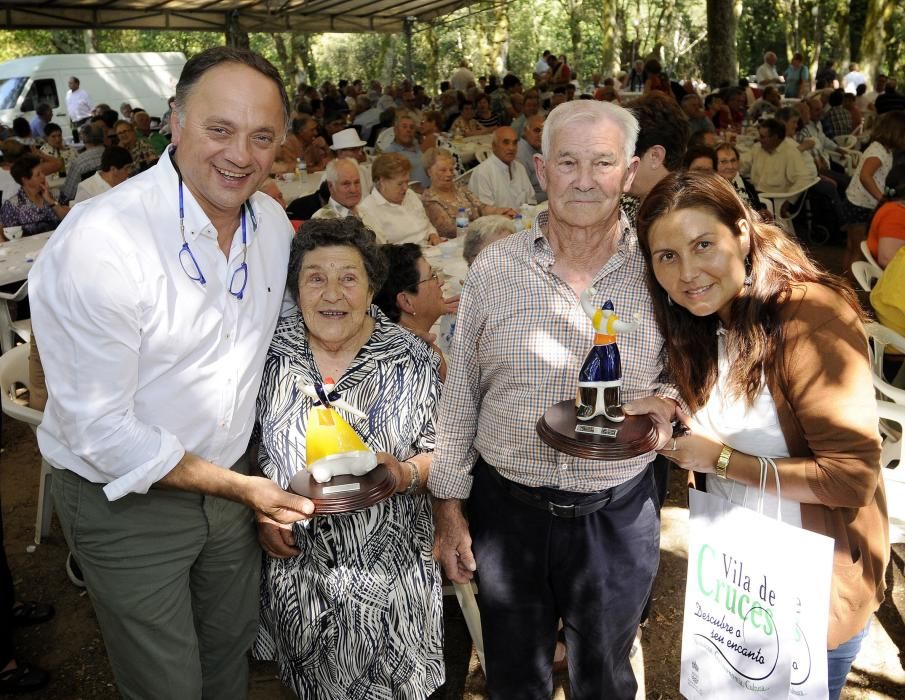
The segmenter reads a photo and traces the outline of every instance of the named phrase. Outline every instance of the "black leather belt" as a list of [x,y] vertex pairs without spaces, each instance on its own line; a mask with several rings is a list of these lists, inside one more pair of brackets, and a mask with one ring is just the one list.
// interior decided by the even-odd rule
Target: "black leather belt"
[[494,480],[502,487],[504,491],[514,499],[522,503],[560,518],[576,518],[596,512],[619,500],[634,489],[649,473],[650,467],[646,467],[638,474],[622,484],[594,493],[598,497],[585,502],[574,504],[561,504],[548,500],[540,489],[525,486],[504,478],[497,470],[482,459],[480,461]]

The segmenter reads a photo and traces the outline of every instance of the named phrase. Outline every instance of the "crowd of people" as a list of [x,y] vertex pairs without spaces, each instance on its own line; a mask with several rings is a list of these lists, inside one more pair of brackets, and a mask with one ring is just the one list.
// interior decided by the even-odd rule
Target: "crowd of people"
[[[698,475],[707,491],[750,503],[759,486],[759,457],[776,461],[785,521],[835,540],[827,650],[829,696],[835,700],[883,597],[889,541],[876,412],[861,306],[845,281],[819,268],[765,207],[757,193],[806,191],[821,221],[841,240],[861,225],[873,255],[885,266],[903,257],[905,119],[892,78],[877,95],[823,73],[814,89],[799,53],[782,76],[769,52],[757,80],[700,94],[693,83],[672,81],[656,59],[638,63],[626,74],[581,86],[564,57],[544,51],[527,90],[517,76],[483,80],[461,64],[434,96],[408,81],[388,87],[356,80],[299,87],[291,100],[275,67],[250,51],[216,47],[190,58],[181,74],[164,134],[150,134],[147,113],[127,105],[76,118],[81,153],[66,153],[59,126],[43,123],[43,143],[13,136],[2,143],[5,165],[20,191],[3,199],[0,220],[26,234],[57,228],[28,277],[32,322],[49,396],[37,437],[42,454],[54,468],[53,497],[66,542],[94,606],[119,691],[127,697],[246,697],[249,653],[278,663],[281,680],[301,698],[427,697],[444,683],[442,575],[461,585],[478,577],[487,688],[491,698],[550,696],[556,650],[563,645],[573,698],[634,698],[638,685],[630,664],[659,564],[660,514],[672,465]],[[540,439],[534,427],[548,406],[575,398],[579,366],[595,336],[577,302],[584,295],[596,309],[610,302],[639,329],[620,338],[624,413],[650,416],[657,434],[652,450],[628,459],[597,461],[559,453]],[[393,496],[356,512],[324,516],[289,484],[305,463],[308,415],[319,400],[300,387],[325,384],[361,412],[350,424],[393,477]],[[460,297],[447,296],[424,251],[460,236],[469,269]],[[0,692],[28,691],[46,684],[46,673],[20,661],[8,637],[0,648]],[[274,179],[303,171],[323,174],[321,188],[304,203],[283,201]],[[37,623],[53,610],[16,599],[0,568],[6,613]],[[473,168],[460,144],[474,136],[490,140],[490,152]],[[450,349],[435,341],[437,320],[455,314]],[[836,138],[857,130],[848,152],[866,146],[853,170]],[[64,172],[67,178],[55,199],[45,178]],[[523,230],[520,211],[541,203],[531,227]]]

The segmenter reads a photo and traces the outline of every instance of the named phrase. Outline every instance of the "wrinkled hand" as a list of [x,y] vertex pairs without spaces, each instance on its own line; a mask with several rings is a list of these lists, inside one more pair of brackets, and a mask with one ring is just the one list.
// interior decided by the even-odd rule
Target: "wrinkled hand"
[[429,245],[437,245],[448,241],[449,239],[440,236],[435,232],[430,234],[427,240]]
[[457,313],[459,305],[460,300],[460,296],[459,294],[449,297],[443,299],[444,314],[453,314]]
[[499,213],[499,214],[507,217],[513,220],[518,213],[515,209],[509,208],[502,208]]
[[814,148],[816,144],[814,140],[809,138],[803,140],[800,144],[801,150],[810,150]]
[[628,415],[649,415],[653,421],[658,434],[656,450],[660,450],[672,440],[672,422],[676,416],[678,409],[676,402],[668,398],[656,396],[650,396],[637,399],[623,405],[623,411]]
[[284,525],[273,520],[261,513],[256,513],[257,532],[259,544],[268,556],[281,559],[297,556],[301,552],[295,545],[294,533],[291,525]]
[[454,583],[466,583],[472,579],[477,568],[471,547],[472,542],[466,521],[462,512],[462,502],[456,498],[445,500],[434,500],[433,507],[435,526],[434,557],[441,565],[447,577]]
[[246,493],[246,502],[249,507],[276,522],[286,524],[309,519],[314,513],[314,503],[308,499],[285,491],[268,478],[253,476],[249,476],[250,484]]
[[[682,436],[671,438],[665,446],[658,449],[658,453],[664,456],[681,468],[702,473],[713,473],[720,454],[722,450],[722,444],[711,437],[697,433],[690,429]],[[680,421],[686,425],[690,425],[689,417],[677,406],[676,411],[676,420]]]
[[392,475],[395,483],[395,492],[400,493],[406,490],[411,480],[411,475],[408,466],[402,465],[392,454],[377,451],[378,464],[383,464]]

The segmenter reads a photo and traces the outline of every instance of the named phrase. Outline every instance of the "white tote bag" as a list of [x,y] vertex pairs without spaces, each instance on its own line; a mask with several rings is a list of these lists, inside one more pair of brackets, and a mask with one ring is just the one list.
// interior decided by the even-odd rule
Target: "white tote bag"
[[[688,544],[688,569],[682,643],[680,691],[685,698],[739,698],[824,700],[828,697],[826,644],[834,540],[791,525],[710,494],[691,489],[689,493],[690,525]],[[761,494],[765,484],[765,464],[762,468]]]

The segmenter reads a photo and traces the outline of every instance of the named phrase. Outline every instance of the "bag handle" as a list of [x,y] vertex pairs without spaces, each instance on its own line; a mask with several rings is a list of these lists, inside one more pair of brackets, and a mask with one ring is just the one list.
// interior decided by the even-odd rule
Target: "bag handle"
[[776,517],[778,521],[782,522],[781,511],[781,491],[779,475],[777,466],[773,458],[757,456],[760,467],[760,473],[757,508],[757,512],[763,514],[764,499],[767,481],[769,477],[769,469],[772,468],[776,489],[777,508]]

